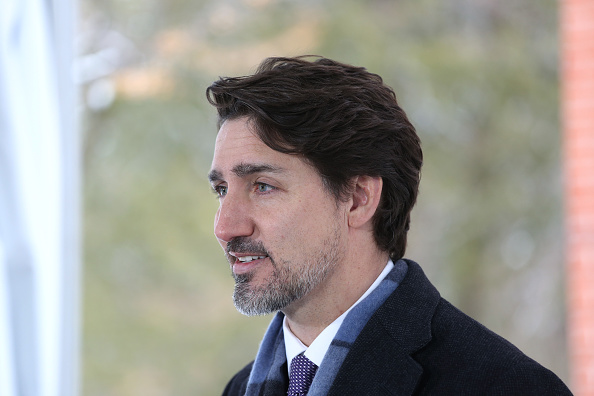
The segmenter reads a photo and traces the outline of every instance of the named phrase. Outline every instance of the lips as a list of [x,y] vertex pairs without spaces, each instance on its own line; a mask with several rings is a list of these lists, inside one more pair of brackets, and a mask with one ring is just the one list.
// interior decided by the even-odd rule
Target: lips
[[263,262],[268,256],[266,255],[241,254],[230,252],[229,255],[236,260],[232,264],[232,269],[235,274],[242,274],[248,272],[256,266]]

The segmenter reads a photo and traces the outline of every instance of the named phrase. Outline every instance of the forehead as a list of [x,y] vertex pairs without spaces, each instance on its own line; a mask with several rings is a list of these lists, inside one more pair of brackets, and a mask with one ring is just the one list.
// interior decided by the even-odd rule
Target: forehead
[[241,118],[226,120],[222,125],[218,133],[216,140],[212,165],[211,170],[223,175],[243,164],[252,164],[265,165],[288,172],[312,172],[317,174],[311,166],[298,156],[279,152],[267,146],[255,133],[252,125],[246,117]]
[[226,157],[231,153],[235,152],[248,151],[253,153],[273,155],[275,151],[271,149],[262,142],[254,131],[254,128],[249,120],[244,117],[227,120],[220,127],[215,144],[214,160]]

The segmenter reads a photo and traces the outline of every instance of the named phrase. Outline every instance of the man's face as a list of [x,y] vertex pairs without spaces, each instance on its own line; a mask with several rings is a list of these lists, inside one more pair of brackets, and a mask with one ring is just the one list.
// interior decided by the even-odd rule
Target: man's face
[[297,156],[278,152],[265,145],[253,132],[246,118],[225,121],[217,137],[212,167],[209,176],[213,188],[219,197],[220,205],[215,217],[215,234],[230,263],[235,281],[234,301],[238,310],[247,315],[261,315],[284,309],[316,288],[321,287],[343,257],[346,244],[347,222],[345,205],[328,193],[315,169]]

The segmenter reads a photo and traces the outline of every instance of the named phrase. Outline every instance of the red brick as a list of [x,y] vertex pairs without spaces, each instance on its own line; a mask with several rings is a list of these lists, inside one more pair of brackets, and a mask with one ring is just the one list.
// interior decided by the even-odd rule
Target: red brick
[[561,4],[562,114],[564,133],[564,147],[566,206],[567,251],[566,256],[568,303],[568,338],[572,389],[577,396],[594,395],[594,0],[563,0]]

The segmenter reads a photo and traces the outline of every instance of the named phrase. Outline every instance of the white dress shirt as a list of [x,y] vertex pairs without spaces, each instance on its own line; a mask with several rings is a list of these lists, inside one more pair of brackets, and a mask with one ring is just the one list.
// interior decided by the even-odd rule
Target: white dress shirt
[[305,346],[292,332],[288,327],[286,315],[283,321],[284,340],[288,365],[290,371],[290,363],[295,356],[305,351],[304,355],[319,367],[331,343],[343,322],[348,312],[372,292],[387,275],[391,271],[394,266],[393,262],[389,260],[384,269],[373,283],[361,297],[347,310],[322,331],[309,347]]

